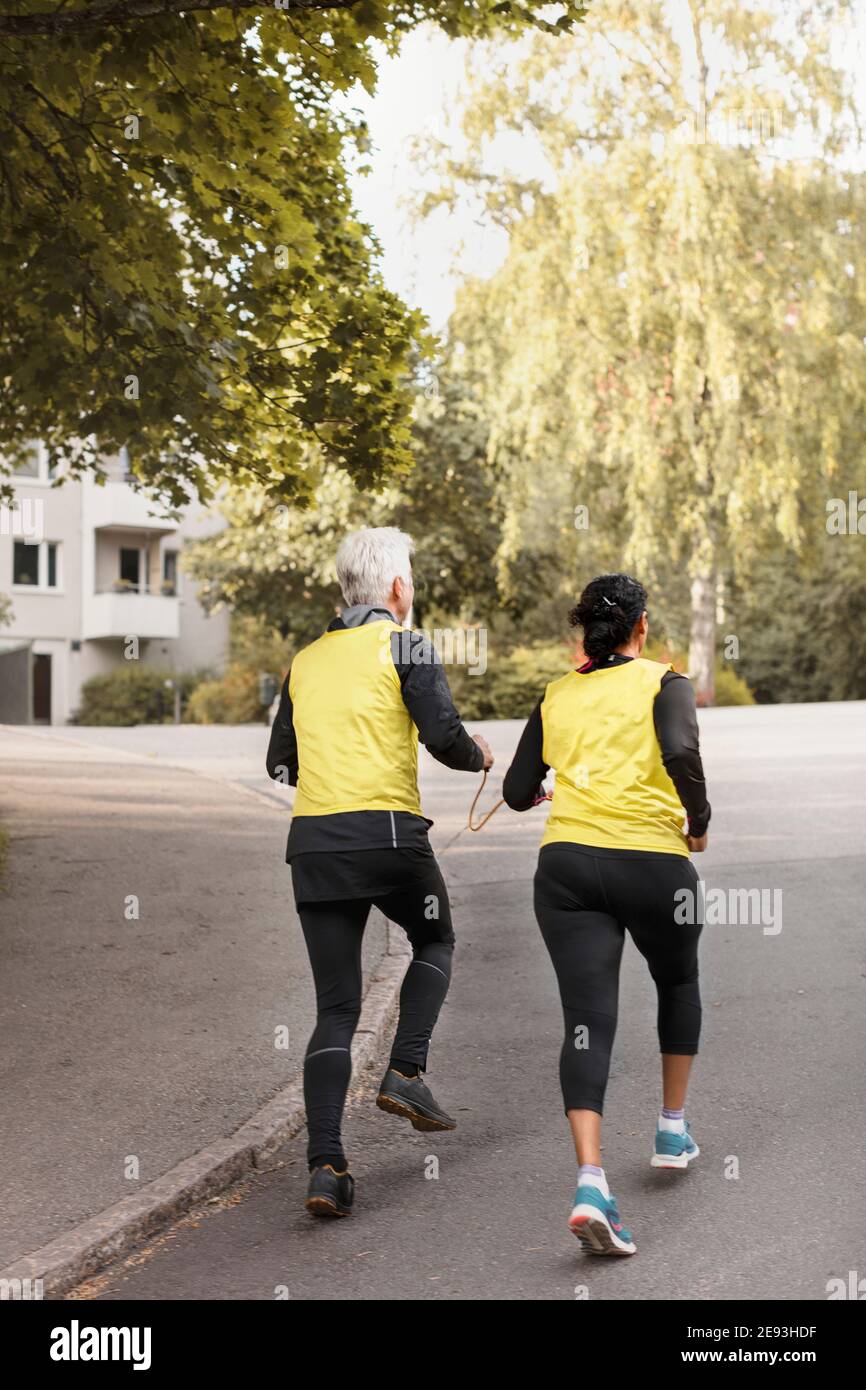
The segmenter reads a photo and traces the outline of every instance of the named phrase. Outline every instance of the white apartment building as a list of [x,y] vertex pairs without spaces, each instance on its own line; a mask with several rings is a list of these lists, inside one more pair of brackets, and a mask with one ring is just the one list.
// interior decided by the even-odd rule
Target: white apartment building
[[180,553],[185,542],[213,532],[223,524],[195,502],[186,506],[176,522],[129,485],[127,463],[123,455],[102,463],[109,480],[100,487],[91,476],[53,486],[56,476],[46,448],[35,445],[27,465],[11,479],[15,498],[12,507],[0,508],[0,593],[12,601],[11,621],[0,627],[0,723],[66,723],[76,712],[82,684],[91,676],[107,672],[126,659],[130,636],[138,640],[139,659],[170,671],[223,670],[228,654],[228,613],[206,615],[196,598],[196,584],[181,572]]

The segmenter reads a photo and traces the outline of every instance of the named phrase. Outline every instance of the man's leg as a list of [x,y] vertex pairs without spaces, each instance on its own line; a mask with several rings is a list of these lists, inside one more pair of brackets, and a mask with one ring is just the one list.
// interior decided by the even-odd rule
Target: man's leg
[[362,939],[370,905],[367,899],[300,904],[298,909],[314,977],[317,1002],[317,1023],[308,1045],[304,1067],[304,1092],[309,1135],[308,1158],[311,1169],[328,1163],[339,1172],[347,1168],[341,1140],[341,1120],[351,1074],[351,1043],[361,1011],[362,986],[361,957]]
[[375,900],[376,905],[387,917],[405,930],[412,948],[413,956],[401,988],[398,1023],[391,1054],[391,1066],[413,1074],[426,1069],[429,1043],[450,983],[454,944],[454,938],[448,894],[439,866],[431,856],[430,868],[422,878]]
[[457,1123],[440,1108],[421,1076],[426,1067],[430,1039],[450,982],[454,940],[447,889],[438,866],[431,854],[429,865],[408,883],[374,900],[381,911],[406,931],[413,953],[401,990],[398,1023],[388,1068],[376,1102],[382,1110],[408,1118],[416,1129],[424,1131],[452,1130]]

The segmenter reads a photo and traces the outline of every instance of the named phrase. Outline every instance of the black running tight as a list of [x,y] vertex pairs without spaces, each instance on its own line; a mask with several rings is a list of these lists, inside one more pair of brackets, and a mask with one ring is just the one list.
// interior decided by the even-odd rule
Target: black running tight
[[450,982],[454,942],[447,889],[432,854],[422,874],[400,850],[358,852],[385,859],[394,888],[362,898],[297,904],[315,982],[318,1018],[307,1048],[304,1069],[304,1087],[309,1137],[308,1159],[312,1167],[322,1161],[345,1163],[340,1135],[342,1114],[351,1075],[351,1045],[361,1012],[362,994],[361,950],[363,934],[370,908],[374,905],[406,931],[414,953],[401,988],[397,1028],[391,1058],[426,1069],[429,1042]]
[[[614,851],[596,852],[585,846],[555,843],[542,848],[534,881],[535,913],[557,975],[566,1031],[559,1066],[565,1110],[588,1109],[602,1113],[617,1019],[619,970],[626,929],[647,962],[658,993],[658,1034],[661,1053],[692,1055],[697,1052],[701,1020],[697,949],[701,926],[698,874],[686,856],[646,852]],[[676,911],[684,889],[692,892],[692,922],[677,920],[688,913]]]

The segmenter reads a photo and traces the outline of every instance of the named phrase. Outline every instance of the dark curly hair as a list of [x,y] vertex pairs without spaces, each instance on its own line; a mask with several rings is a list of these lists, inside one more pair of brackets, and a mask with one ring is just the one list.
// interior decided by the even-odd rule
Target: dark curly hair
[[646,607],[647,594],[643,586],[624,572],[597,576],[585,587],[577,605],[569,613],[570,626],[580,626],[583,630],[583,647],[588,657],[598,661],[606,658],[627,641]]

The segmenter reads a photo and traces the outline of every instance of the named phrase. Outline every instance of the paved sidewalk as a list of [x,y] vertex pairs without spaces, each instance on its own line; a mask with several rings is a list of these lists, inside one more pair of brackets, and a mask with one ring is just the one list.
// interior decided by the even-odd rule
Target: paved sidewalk
[[[85,730],[40,734],[0,729],[0,815],[11,836],[6,890],[0,893],[0,1084],[3,1094],[3,1141],[0,1159],[0,1269],[141,1187],[213,1140],[230,1134],[297,1075],[313,1019],[314,1001],[303,942],[291,900],[290,873],[283,859],[289,816],[275,801],[102,743],[70,740]],[[364,966],[370,972],[385,949],[385,925],[371,920]],[[139,898],[138,921],[126,918],[129,895]],[[276,1029],[288,1028],[288,1049],[275,1047]],[[139,1161],[137,1181],[125,1173],[131,1156]],[[264,756],[265,731],[252,731]]]

